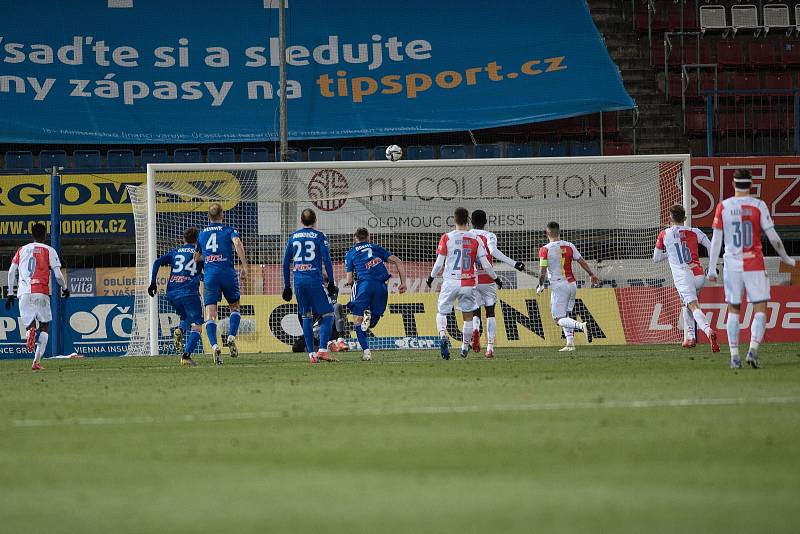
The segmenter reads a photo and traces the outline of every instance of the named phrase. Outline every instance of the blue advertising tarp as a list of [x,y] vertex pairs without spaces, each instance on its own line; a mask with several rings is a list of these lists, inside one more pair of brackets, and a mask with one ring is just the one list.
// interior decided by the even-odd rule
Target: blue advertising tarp
[[[532,122],[634,107],[592,21],[585,0],[476,1],[410,0],[386,10],[371,0],[334,3],[321,0],[289,0],[287,14],[288,108],[290,138],[301,139],[385,135],[473,129]],[[278,0],[166,2],[155,0],[88,0],[79,4],[50,0],[26,3],[2,0],[0,41],[0,142],[109,143],[260,141],[277,137],[278,79]]]

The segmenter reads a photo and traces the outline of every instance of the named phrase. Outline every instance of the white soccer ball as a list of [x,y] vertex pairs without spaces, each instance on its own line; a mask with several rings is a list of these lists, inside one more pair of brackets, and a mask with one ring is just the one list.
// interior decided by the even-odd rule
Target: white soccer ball
[[391,145],[386,148],[385,154],[386,158],[390,161],[397,161],[401,159],[403,154],[402,149],[397,145]]

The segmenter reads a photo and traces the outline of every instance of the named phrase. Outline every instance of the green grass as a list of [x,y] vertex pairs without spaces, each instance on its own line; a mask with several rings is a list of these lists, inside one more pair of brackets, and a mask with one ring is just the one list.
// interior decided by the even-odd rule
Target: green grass
[[[214,369],[206,358],[198,368],[182,368],[171,358],[46,360],[44,373],[31,373],[28,361],[0,361],[0,532],[227,533],[258,532],[707,532],[796,532],[800,519],[800,345],[766,345],[762,350],[763,370],[728,370],[727,356],[670,347],[583,347],[568,357],[549,349],[499,350],[496,360],[440,361],[436,352],[378,352],[373,362],[363,364],[353,352],[341,364],[309,366],[301,355],[245,356]],[[681,399],[694,404],[674,406]]]

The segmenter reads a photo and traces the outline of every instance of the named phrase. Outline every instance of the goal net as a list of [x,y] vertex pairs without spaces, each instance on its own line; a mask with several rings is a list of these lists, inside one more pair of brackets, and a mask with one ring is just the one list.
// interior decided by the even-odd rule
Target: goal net
[[[451,230],[454,208],[481,209],[489,215],[486,229],[497,234],[499,250],[527,266],[523,273],[495,260],[495,267],[504,282],[496,308],[498,330],[496,348],[562,345],[562,332],[550,317],[550,290],[537,295],[538,251],[547,240],[543,230],[550,220],[560,223],[563,239],[573,242],[603,282],[597,288],[589,287],[587,275],[575,264],[579,288],[573,314],[592,328],[596,343],[609,344],[672,342],[681,338],[680,306],[667,263],[653,264],[651,255],[659,230],[668,224],[668,208],[682,202],[690,214],[687,155],[671,156],[644,156],[379,162],[238,163],[223,164],[161,164],[148,166],[148,184],[129,188],[136,226],[137,274],[133,328],[129,355],[172,353],[171,332],[179,321],[164,295],[168,268],[160,271],[159,296],[152,300],[147,294],[152,262],[180,242],[185,228],[206,226],[209,203],[220,202],[225,210],[225,221],[240,232],[251,269],[242,281],[242,325],[236,341],[243,352],[287,352],[302,335],[296,302],[283,303],[281,265],[287,235],[299,227],[299,213],[305,208],[314,208],[318,215],[317,227],[329,237],[337,285],[342,289],[345,279],[344,258],[357,228],[367,227],[373,240],[404,260],[408,277],[408,292],[399,295],[397,272],[389,282],[389,302],[385,316],[372,333],[371,348],[437,348],[436,307],[439,278],[431,290],[424,284],[436,257],[435,248],[441,234]],[[219,308],[218,324],[224,341],[229,311],[224,302]],[[349,321],[342,335],[354,350],[359,347]],[[453,338],[460,339],[460,321],[449,320]],[[347,304],[350,293],[343,289],[337,302]]]

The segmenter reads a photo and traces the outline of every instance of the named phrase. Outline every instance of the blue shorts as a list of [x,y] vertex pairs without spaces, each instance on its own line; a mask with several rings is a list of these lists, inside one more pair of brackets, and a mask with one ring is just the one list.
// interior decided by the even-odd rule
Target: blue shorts
[[324,315],[333,312],[333,307],[330,301],[326,289],[319,281],[310,283],[295,285],[295,293],[298,304],[299,312],[300,316]]
[[386,309],[388,297],[388,287],[385,282],[371,281],[366,280],[355,283],[351,292],[351,300],[348,306],[354,316],[363,316],[365,310],[369,309],[373,317],[378,317],[383,315]]
[[234,271],[233,272],[210,276],[206,275],[204,279],[204,298],[203,296],[204,305],[215,305],[219,303],[223,294],[228,304],[238,303],[240,299],[240,294],[238,274]]
[[171,304],[179,316],[181,320],[185,320],[192,324],[199,325],[203,324],[202,306],[199,294],[195,295],[184,296],[173,298],[168,297]]

